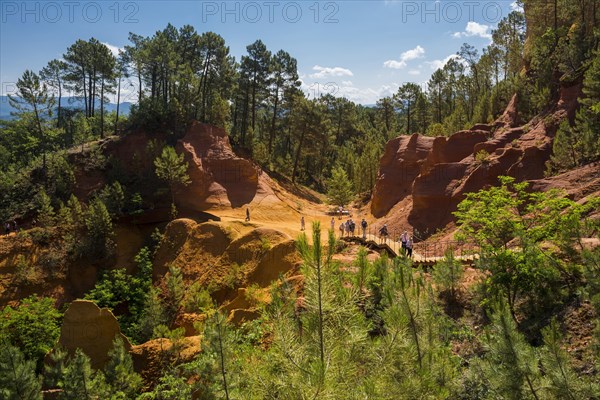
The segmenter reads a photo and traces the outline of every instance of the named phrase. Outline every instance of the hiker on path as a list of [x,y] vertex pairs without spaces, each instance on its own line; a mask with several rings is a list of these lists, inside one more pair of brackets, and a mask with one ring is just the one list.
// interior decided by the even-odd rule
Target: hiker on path
[[246,210],[246,217],[245,221],[248,222],[250,221],[250,211],[248,207]]
[[301,218],[301,231],[304,231],[305,229],[305,219],[303,215]]
[[401,235],[400,239],[402,247],[402,250],[403,254],[406,254],[407,250],[407,244],[409,237],[409,236],[406,230],[401,234]]
[[332,217],[331,222],[331,228],[330,228],[333,232],[335,228],[335,219],[336,218]]
[[368,225],[365,219],[363,218],[361,222],[362,231],[363,235],[363,240],[366,240],[366,229]]
[[13,230],[16,234],[18,230],[18,228],[16,220],[13,220],[12,222]]
[[344,235],[345,227],[345,223],[343,222],[339,225],[340,237],[341,239]]
[[351,219],[349,219],[348,224],[349,224],[349,228],[350,236],[354,237],[355,226],[355,222]]
[[385,224],[380,228],[379,232],[380,236],[380,243],[387,242],[388,231],[387,224]]
[[413,238],[414,237],[410,236],[406,243],[407,256],[410,258],[412,258],[413,252]]

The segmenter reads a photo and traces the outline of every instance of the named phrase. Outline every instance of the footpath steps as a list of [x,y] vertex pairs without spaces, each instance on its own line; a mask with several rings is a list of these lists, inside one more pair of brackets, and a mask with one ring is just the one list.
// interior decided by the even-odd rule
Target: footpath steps
[[[340,239],[346,242],[359,244],[365,247],[380,253],[385,253],[391,258],[397,257],[402,253],[401,244],[390,239],[384,240],[372,234],[367,234],[365,239],[361,236],[348,236],[340,237]],[[423,252],[418,251],[422,246],[418,244],[414,246],[412,260],[414,265],[425,266],[432,266],[445,258],[435,254],[438,253],[443,254],[444,250],[444,243],[436,243],[435,252],[431,251],[425,247]],[[472,253],[455,255],[455,259],[460,260],[466,266],[472,266],[478,258],[478,253],[470,252]]]

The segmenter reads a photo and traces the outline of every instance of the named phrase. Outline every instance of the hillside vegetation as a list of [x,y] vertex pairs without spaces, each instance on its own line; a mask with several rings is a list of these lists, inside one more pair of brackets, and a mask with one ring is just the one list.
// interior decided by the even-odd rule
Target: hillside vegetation
[[[7,233],[0,238],[0,398],[13,399],[456,399],[600,399],[600,208],[598,170],[600,155],[600,4],[595,0],[530,1],[500,22],[483,54],[466,42],[444,66],[432,74],[426,90],[413,82],[402,85],[394,96],[380,99],[375,107],[366,107],[329,94],[313,98],[301,92],[296,60],[283,49],[272,53],[259,39],[247,47],[247,54],[236,60],[221,36],[189,26],[167,28],[147,37],[131,33],[125,50],[117,58],[98,39],[79,39],[39,72],[25,70],[10,101],[16,112],[12,121],[0,121],[0,218]],[[537,134],[553,149],[545,166],[546,180],[528,182],[501,171],[479,191],[461,191],[452,214],[439,217],[446,224],[450,220],[455,244],[429,269],[402,255],[394,259],[335,238],[340,221],[326,214],[329,206],[345,206],[373,227],[386,224],[390,209],[407,214],[409,210],[381,180],[380,162],[386,148],[396,155],[395,143],[429,143],[411,151],[435,154],[433,137],[450,136],[469,142],[477,134],[483,146],[506,130],[524,137],[530,127],[544,126]],[[66,311],[78,298],[94,301],[104,317],[121,330],[102,363],[84,350],[59,346],[76,336],[63,322]],[[136,103],[126,117],[118,110],[107,112],[107,93],[120,94],[128,79],[137,83]],[[476,262],[467,265],[457,254],[465,243],[477,245]],[[469,162],[478,166],[495,161],[498,155],[478,151]],[[80,107],[67,106],[62,96],[69,90],[81,98]],[[389,197],[381,207],[370,193],[376,188]],[[557,120],[552,112],[567,100],[571,105]],[[569,192],[546,188],[560,186],[561,179],[569,182]],[[496,124],[509,114],[511,123]],[[306,231],[299,223],[306,216]]]

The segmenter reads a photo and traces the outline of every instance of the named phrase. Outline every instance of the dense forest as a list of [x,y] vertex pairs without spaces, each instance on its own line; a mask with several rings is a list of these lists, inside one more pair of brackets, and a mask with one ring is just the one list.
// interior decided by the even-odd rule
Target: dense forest
[[[92,370],[87,355],[55,349],[63,311],[55,309],[53,299],[32,296],[0,311],[0,398],[41,399],[42,389],[57,389],[59,399],[393,399],[406,398],[501,399],[600,399],[600,249],[585,248],[581,239],[599,235],[599,220],[587,217],[600,207],[597,198],[581,204],[564,197],[561,192],[531,193],[527,184],[503,176],[499,186],[468,195],[455,214],[461,238],[481,244],[477,270],[487,278],[467,290],[458,284],[466,271],[451,251],[431,271],[417,270],[407,258],[369,260],[362,249],[350,268],[341,268],[332,256],[340,247],[332,231],[323,243],[319,224],[296,240],[304,278],[301,306],[296,301],[298,289],[282,279],[272,286],[269,303],[248,295],[262,309],[259,318],[239,326],[231,324],[215,303],[210,289],[186,284],[178,268],[170,268],[165,288],[152,285],[152,259],[164,232],[155,231],[135,258],[135,274],[121,269],[104,269],[86,298],[114,311],[126,303],[128,312],[118,316],[122,331],[134,344],[167,337],[174,345],[161,350],[162,375],[151,390],[140,395],[142,380],[123,344],[117,340],[104,370]],[[147,38],[131,32],[128,44],[117,57],[96,38],[77,40],[39,72],[25,70],[10,101],[17,110],[14,120],[0,122],[0,221],[25,221],[31,226],[18,234],[50,249],[40,265],[58,270],[81,261],[114,264],[116,221],[125,217],[134,217],[160,203],[171,204],[176,217],[174,185],[190,183],[185,165],[172,147],[194,120],[225,128],[235,151],[250,158],[271,174],[322,193],[347,178],[352,197],[372,191],[385,142],[400,135],[447,136],[480,123],[493,123],[516,94],[520,120],[524,123],[554,107],[565,87],[582,87],[576,116],[559,123],[547,172],[548,176],[600,160],[600,4],[595,0],[529,0],[498,23],[489,45],[481,51],[465,42],[441,69],[434,71],[425,88],[412,82],[401,85],[394,96],[382,98],[371,108],[328,94],[314,98],[302,92],[296,59],[284,50],[269,50],[260,39],[247,46],[247,54],[236,61],[220,34],[171,25]],[[123,137],[141,130],[152,137],[136,169],[126,171],[100,151],[97,143],[115,136]],[[584,304],[593,316],[592,341],[581,355],[565,351],[564,318],[567,311]],[[172,329],[178,309],[205,314],[206,320],[198,326],[202,351],[190,362],[180,362],[183,328]],[[75,196],[75,171],[107,170],[106,185],[84,201]],[[137,93],[130,115],[104,110],[112,93],[118,104],[132,82]],[[17,256],[15,282],[26,285],[34,267]],[[82,99],[82,109],[64,102],[65,92]],[[457,309],[470,318],[457,318]]]

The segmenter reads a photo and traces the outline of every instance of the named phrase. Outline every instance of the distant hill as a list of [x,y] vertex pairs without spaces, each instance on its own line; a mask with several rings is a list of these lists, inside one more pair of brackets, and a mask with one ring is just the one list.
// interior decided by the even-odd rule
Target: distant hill
[[[15,119],[11,114],[12,112],[16,111],[10,104],[8,100],[8,96],[0,96],[0,119],[7,120]],[[76,97],[64,97],[61,102],[62,107],[69,108],[84,108],[83,99]],[[123,115],[129,115],[132,103],[128,102],[123,102],[120,106],[119,112]],[[117,104],[113,103],[105,103],[105,111],[108,112],[116,111]],[[97,100],[97,109],[99,109],[99,103]]]

